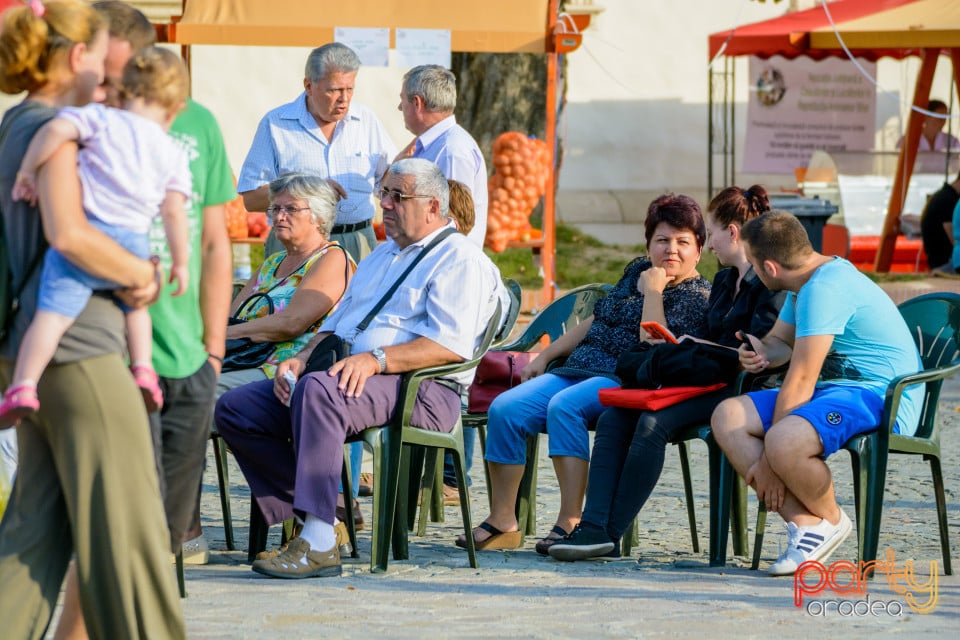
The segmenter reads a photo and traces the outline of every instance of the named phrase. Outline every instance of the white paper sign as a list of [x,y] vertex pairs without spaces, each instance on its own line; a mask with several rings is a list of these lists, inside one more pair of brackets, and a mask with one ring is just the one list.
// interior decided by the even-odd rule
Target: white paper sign
[[451,31],[444,29],[413,29],[397,28],[396,33],[396,64],[401,68],[410,68],[421,65],[432,64],[439,65],[449,69],[451,65]]
[[[814,150],[830,152],[871,150],[874,143],[876,96],[875,88],[850,61],[838,59],[815,61],[805,57],[788,60],[778,55],[766,60],[751,56],[749,68],[750,85],[743,171],[753,173],[793,174],[795,168],[806,166]],[[872,78],[876,75],[876,64],[860,60],[860,64]]]
[[389,38],[390,32],[388,27],[377,28],[334,27],[334,41],[348,46],[356,52],[363,66],[374,66],[387,67],[389,63]]

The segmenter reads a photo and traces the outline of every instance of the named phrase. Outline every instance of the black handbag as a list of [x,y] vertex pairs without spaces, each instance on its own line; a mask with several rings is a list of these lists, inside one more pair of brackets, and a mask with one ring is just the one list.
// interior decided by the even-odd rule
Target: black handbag
[[[255,368],[261,366],[269,357],[275,348],[275,344],[271,342],[255,342],[249,338],[226,339],[226,348],[222,368],[223,372]],[[241,317],[244,310],[260,299],[266,300],[269,309],[268,316],[274,312],[274,303],[268,294],[275,287],[279,285],[283,280],[266,292],[256,293],[247,298],[238,308],[236,316],[228,318],[228,325],[240,324],[248,321]]]
[[[350,355],[350,344],[335,333],[331,333],[318,343],[309,356],[304,370],[301,376],[311,372],[328,370],[336,362]],[[453,229],[446,229],[435,237],[429,244],[424,247],[413,261],[397,279],[366,316],[357,326],[353,333],[354,337],[362,333],[417,264],[440,242],[457,231]]]
[[332,367],[334,363],[349,356],[349,348],[346,342],[341,339],[338,335],[331,333],[318,343],[311,353],[307,361],[305,369],[302,375],[310,372],[319,371],[325,371]]
[[685,340],[676,344],[667,343],[657,344],[641,342],[619,356],[615,373],[620,380],[623,388],[655,389],[680,386],[707,386],[712,384],[731,382],[739,372],[739,357],[737,351],[716,345],[700,343],[692,340]]
[[[274,351],[276,344],[268,341],[256,342],[249,338],[226,339],[226,349],[221,371],[225,372],[255,368],[263,365]],[[228,325],[241,324],[249,320],[243,317],[243,312],[259,300],[265,300],[268,307],[268,315],[273,315],[275,308],[273,301],[269,294],[276,288],[285,282],[292,275],[302,270],[315,253],[287,276],[277,282],[265,292],[257,292],[248,297],[237,309],[236,315],[228,318]],[[349,281],[350,260],[346,259],[346,277]]]

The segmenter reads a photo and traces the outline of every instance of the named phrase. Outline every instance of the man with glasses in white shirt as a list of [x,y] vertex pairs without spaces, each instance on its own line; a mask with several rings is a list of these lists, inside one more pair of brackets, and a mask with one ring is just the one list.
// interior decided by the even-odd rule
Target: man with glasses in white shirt
[[[317,336],[297,356],[278,365],[276,380],[253,383],[226,393],[217,404],[215,420],[250,485],[251,494],[269,525],[297,515],[304,520],[302,532],[276,557],[255,561],[253,571],[279,579],[338,576],[342,569],[334,532],[336,499],[345,439],[389,422],[399,400],[401,374],[415,369],[464,361],[472,357],[497,306],[502,284],[498,269],[481,250],[460,233],[445,235],[411,271],[362,332],[356,329],[402,273],[432,241],[450,229],[447,180],[435,164],[421,159],[402,159],[391,166],[380,192],[387,240],[361,262],[337,310],[326,319]],[[420,429],[450,432],[460,415],[460,387],[471,382],[473,371],[423,383],[410,422]],[[351,345],[351,355],[335,363],[328,371],[304,373],[307,360],[316,345],[333,332]],[[285,380],[288,371],[298,379],[293,390]]]

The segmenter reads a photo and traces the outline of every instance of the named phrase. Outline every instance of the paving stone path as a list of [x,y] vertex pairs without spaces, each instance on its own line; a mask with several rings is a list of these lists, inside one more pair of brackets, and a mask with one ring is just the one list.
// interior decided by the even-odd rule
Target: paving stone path
[[[916,458],[894,457],[886,491],[880,542],[881,553],[892,548],[899,563],[913,559],[917,582],[927,582],[931,560],[938,564],[935,606],[930,614],[916,614],[882,576],[869,583],[870,612],[853,597],[837,611],[836,595],[815,596],[817,603],[799,608],[793,605],[793,580],[750,571],[748,558],[732,558],[725,568],[708,567],[706,455],[703,445],[691,445],[702,553],[693,553],[686,522],[679,462],[674,448],[669,449],[663,478],[641,515],[640,542],[631,557],[609,562],[562,563],[536,555],[531,538],[520,551],[480,553],[480,570],[470,569],[465,552],[452,544],[461,527],[458,509],[447,508],[445,523],[431,523],[425,538],[410,537],[410,560],[392,562],[386,575],[369,572],[369,531],[360,533],[360,560],[346,560],[341,578],[288,581],[266,579],[250,571],[245,555],[249,493],[235,464],[231,461],[234,528],[240,550],[226,552],[213,461],[209,461],[202,496],[203,525],[213,548],[211,564],[187,569],[188,596],[183,605],[190,638],[449,637],[476,638],[493,637],[545,638],[681,636],[801,638],[820,633],[850,637],[896,633],[910,636],[953,637],[960,623],[960,577],[943,575],[928,464]],[[940,410],[951,543],[955,564],[960,565],[960,504],[960,378],[947,383]],[[545,533],[552,523],[559,495],[546,447],[541,445],[538,532]],[[839,453],[829,461],[837,480],[837,492],[849,515],[854,516],[850,467],[846,453]],[[487,514],[487,499],[478,457],[473,470],[472,511],[475,522]],[[772,515],[767,525],[762,567],[776,558],[783,524]],[[831,560],[856,559],[855,535],[837,551]],[[372,511],[370,498],[361,503],[368,522]],[[751,543],[756,502],[750,496]],[[272,532],[271,545],[278,541],[279,532]],[[921,604],[931,598],[920,594]]]

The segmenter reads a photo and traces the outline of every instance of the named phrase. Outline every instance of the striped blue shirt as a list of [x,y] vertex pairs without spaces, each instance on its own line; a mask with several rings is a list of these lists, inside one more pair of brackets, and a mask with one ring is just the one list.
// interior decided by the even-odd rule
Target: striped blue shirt
[[238,181],[238,192],[242,193],[256,189],[285,173],[302,172],[336,180],[347,192],[348,197],[338,203],[336,224],[352,224],[373,218],[375,212],[374,195],[379,188],[381,178],[398,151],[380,121],[368,107],[352,102],[346,117],[337,123],[332,140],[328,141],[306,106],[306,94],[302,93],[297,99],[268,112],[260,122],[249,152],[243,164]]

